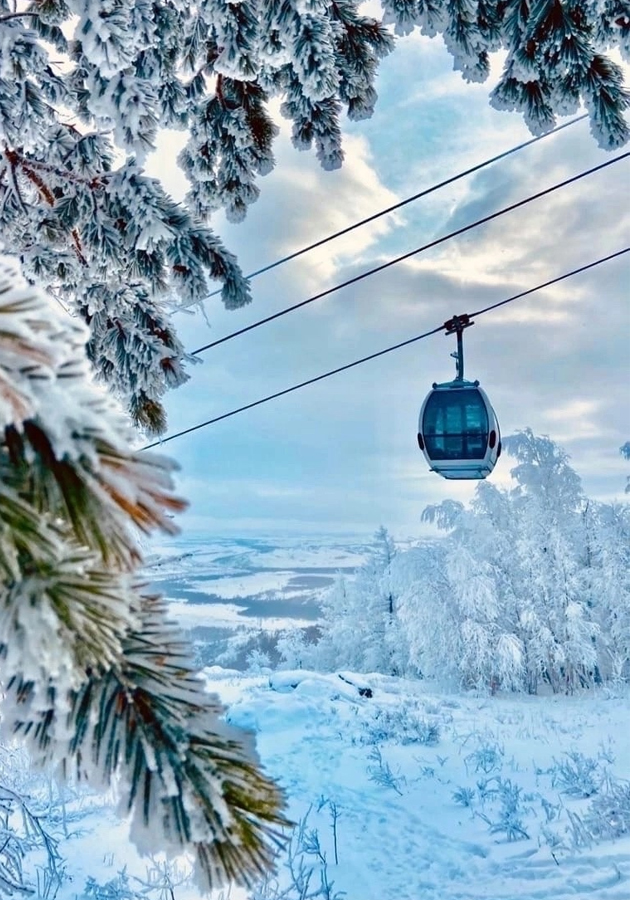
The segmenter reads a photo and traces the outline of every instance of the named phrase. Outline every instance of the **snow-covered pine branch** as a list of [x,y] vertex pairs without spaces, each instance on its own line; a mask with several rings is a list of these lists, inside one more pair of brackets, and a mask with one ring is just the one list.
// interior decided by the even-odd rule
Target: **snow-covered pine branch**
[[190,665],[191,651],[168,621],[164,602],[141,592],[136,574],[142,560],[136,532],[174,531],[169,514],[184,506],[172,493],[170,462],[162,457],[130,451],[131,431],[113,399],[94,383],[85,350],[88,328],[51,306],[46,295],[26,282],[15,259],[0,256],[0,570],[0,650],[2,697],[0,730],[5,738],[21,736],[39,763],[51,765],[97,784],[116,784],[124,808],[133,814],[132,838],[144,848],[193,851],[199,884],[205,890],[228,879],[245,883],[271,865],[270,835],[283,822],[281,792],[259,771],[250,736],[226,726],[218,700],[208,695]]
[[[133,159],[113,169],[113,148],[106,135],[86,134],[53,122],[44,124],[32,147],[6,148],[0,158],[0,228],[5,249],[20,255],[27,276],[47,287],[49,292],[90,326],[91,337],[88,350],[97,374],[126,404],[135,422],[151,433],[164,432],[166,425],[160,399],[167,388],[179,386],[187,377],[183,369],[184,352],[166,312],[165,301],[177,299],[180,304],[197,304],[207,295],[211,278],[223,280],[223,303],[230,309],[249,300],[248,288],[234,259],[210,229],[169,198],[157,180],[147,177]],[[12,120],[19,116],[8,108]]]

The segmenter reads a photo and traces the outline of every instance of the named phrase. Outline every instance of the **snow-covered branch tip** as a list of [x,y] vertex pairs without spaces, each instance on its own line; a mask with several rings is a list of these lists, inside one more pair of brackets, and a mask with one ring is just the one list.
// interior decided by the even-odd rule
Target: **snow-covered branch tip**
[[204,685],[191,666],[191,648],[167,617],[166,603],[155,596],[141,596],[138,626],[124,638],[122,659],[106,672],[92,672],[79,689],[68,694],[68,718],[62,722],[41,707],[34,687],[15,678],[8,686],[7,697],[15,732],[26,739],[33,757],[41,766],[61,762],[80,779],[92,784],[115,784],[121,810],[131,815],[131,838],[141,852],[161,850],[171,854],[192,851],[196,884],[204,893],[229,882],[249,886],[273,868],[277,847],[285,841],[280,830],[290,824],[282,813],[284,798],[279,788],[260,771],[251,736],[225,723],[224,710],[217,697],[205,693]]

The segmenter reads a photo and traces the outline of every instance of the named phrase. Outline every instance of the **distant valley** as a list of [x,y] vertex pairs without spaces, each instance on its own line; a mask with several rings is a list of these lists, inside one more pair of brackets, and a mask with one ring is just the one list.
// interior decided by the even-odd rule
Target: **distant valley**
[[290,629],[302,629],[315,639],[322,595],[340,572],[349,578],[367,557],[372,543],[370,539],[330,537],[297,537],[260,538],[179,537],[169,541],[153,542],[147,550],[144,573],[150,588],[168,598],[174,619],[188,632],[203,665],[219,664],[242,670],[248,668],[248,656],[254,648],[266,654],[274,661],[276,637]]

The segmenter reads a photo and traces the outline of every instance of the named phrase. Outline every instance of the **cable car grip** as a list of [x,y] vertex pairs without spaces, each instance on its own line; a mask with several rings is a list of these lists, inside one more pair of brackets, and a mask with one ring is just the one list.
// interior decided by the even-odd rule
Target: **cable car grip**
[[447,335],[460,332],[471,325],[475,324],[473,320],[471,320],[469,314],[463,314],[459,315],[455,315],[443,324]]
[[469,314],[463,314],[458,316],[456,315],[444,323],[444,326],[446,335],[456,334],[457,338],[457,351],[451,355],[456,359],[457,369],[456,381],[464,381],[464,375],[463,338],[463,330],[475,323],[470,318]]

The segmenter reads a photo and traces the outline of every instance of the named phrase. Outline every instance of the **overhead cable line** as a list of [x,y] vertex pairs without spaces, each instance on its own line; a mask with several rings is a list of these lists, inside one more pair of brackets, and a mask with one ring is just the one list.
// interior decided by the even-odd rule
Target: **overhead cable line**
[[441,244],[538,199],[616,163],[630,156],[630,151],[626,152],[560,182],[475,221],[403,254],[297,303],[283,309],[198,348],[190,352],[192,356],[197,355],[279,318],[366,278],[385,270],[411,257]]
[[[378,351],[277,392],[185,429],[142,447],[141,450],[148,450],[258,406],[345,371],[446,330],[447,322],[421,334]],[[469,318],[477,317],[581,273],[630,252],[630,246],[598,259],[503,300],[469,314]]]
[[[583,114],[543,134],[534,137],[448,178],[383,209],[285,256],[250,273],[245,277],[249,280],[303,255],[403,207],[457,181],[509,156],[535,143],[553,135],[587,118],[589,114]],[[208,295],[206,300],[221,293],[221,288]]]

